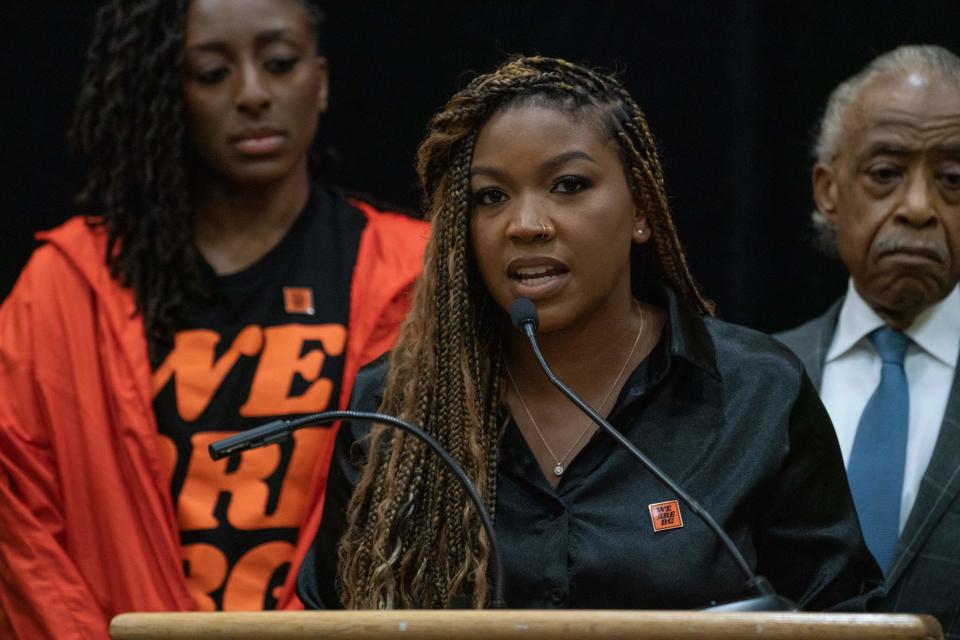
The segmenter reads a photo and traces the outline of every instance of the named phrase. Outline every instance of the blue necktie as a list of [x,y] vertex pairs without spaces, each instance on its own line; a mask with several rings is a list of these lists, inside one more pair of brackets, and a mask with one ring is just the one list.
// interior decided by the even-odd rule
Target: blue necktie
[[849,482],[860,521],[865,541],[881,568],[886,572],[892,558],[898,536],[901,499],[908,433],[909,411],[909,388],[903,365],[910,339],[902,333],[886,327],[873,332],[869,337],[883,361],[880,382],[868,402],[860,419],[847,469]]

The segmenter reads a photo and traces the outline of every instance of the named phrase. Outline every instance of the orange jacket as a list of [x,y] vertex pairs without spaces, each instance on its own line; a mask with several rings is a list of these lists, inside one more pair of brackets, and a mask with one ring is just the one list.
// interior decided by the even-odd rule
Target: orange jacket
[[[141,317],[134,315],[134,294],[111,278],[105,263],[105,232],[76,217],[55,230],[37,236],[47,242],[34,253],[0,312],[0,637],[105,639],[110,618],[120,612],[193,610],[183,573],[178,532],[166,473],[162,468],[151,395],[151,373]],[[347,403],[357,369],[391,347],[409,306],[411,287],[422,268],[422,253],[430,230],[427,223],[376,210],[364,202],[353,202],[367,217],[352,278],[351,304],[340,407]],[[318,528],[335,431],[331,429],[312,479],[310,510],[278,605],[282,608],[299,608],[293,589],[299,565]]]

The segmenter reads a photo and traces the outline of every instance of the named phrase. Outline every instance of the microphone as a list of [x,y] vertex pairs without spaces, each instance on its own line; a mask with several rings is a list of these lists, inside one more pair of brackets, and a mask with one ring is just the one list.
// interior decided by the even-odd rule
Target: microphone
[[529,337],[532,337],[539,325],[539,318],[537,310],[532,301],[527,298],[520,297],[514,300],[509,311],[512,323],[519,330]]
[[540,366],[552,384],[606,433],[612,437],[673,493],[685,503],[690,510],[700,518],[721,542],[746,578],[745,588],[756,595],[750,598],[708,607],[707,611],[729,612],[752,611],[795,611],[799,609],[795,603],[777,594],[766,578],[755,574],[737,547],[726,533],[706,510],[678,484],[553,373],[540,351],[535,335],[539,322],[538,313],[533,303],[528,298],[517,298],[510,307],[511,320],[516,328],[526,335]]
[[285,441],[293,431],[306,426],[328,425],[339,420],[361,420],[389,425],[411,434],[430,447],[456,476],[476,509],[489,542],[493,573],[493,592],[491,608],[507,608],[504,596],[504,576],[502,560],[492,521],[481,497],[470,479],[453,457],[431,436],[417,426],[386,414],[361,411],[331,411],[307,415],[293,419],[279,419],[209,444],[209,454],[214,461],[235,453]]

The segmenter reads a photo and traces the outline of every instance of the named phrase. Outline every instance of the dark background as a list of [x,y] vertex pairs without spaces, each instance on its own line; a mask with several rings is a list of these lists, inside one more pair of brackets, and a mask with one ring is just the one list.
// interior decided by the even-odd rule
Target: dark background
[[[412,159],[428,118],[476,72],[489,71],[511,53],[542,53],[619,71],[646,114],[663,151],[668,188],[677,223],[696,277],[726,319],[767,330],[785,329],[819,313],[844,289],[846,279],[840,264],[809,247],[809,146],[828,91],[878,54],[904,43],[937,43],[960,53],[960,0],[817,1],[709,0],[642,1],[480,0],[441,3],[422,1],[321,2],[329,18],[327,51],[332,71],[332,103],[321,132],[344,159],[338,182],[412,209],[420,202]],[[0,209],[6,217],[0,248],[0,299],[7,294],[33,247],[32,232],[58,224],[71,214],[72,197],[83,179],[83,161],[70,155],[65,136],[98,0],[18,2],[3,21],[0,132],[3,147]]]

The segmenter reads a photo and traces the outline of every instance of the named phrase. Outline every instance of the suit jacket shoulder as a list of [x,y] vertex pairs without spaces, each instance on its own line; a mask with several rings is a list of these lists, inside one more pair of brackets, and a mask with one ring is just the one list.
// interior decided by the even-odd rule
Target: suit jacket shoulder
[[772,336],[791,349],[801,360],[814,385],[819,389],[821,383],[823,366],[827,351],[830,347],[843,301],[841,296],[826,312],[796,328],[786,331],[777,333]]

